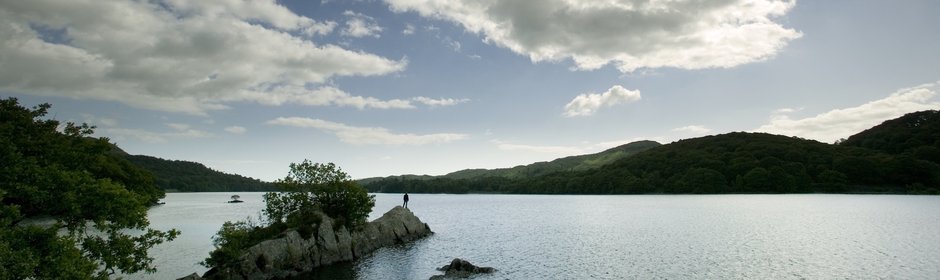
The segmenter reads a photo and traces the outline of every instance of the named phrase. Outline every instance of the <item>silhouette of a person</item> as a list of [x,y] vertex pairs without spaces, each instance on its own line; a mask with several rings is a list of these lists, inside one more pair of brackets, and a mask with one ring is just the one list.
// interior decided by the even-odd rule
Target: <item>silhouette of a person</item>
[[409,197],[407,193],[405,193],[403,197],[404,203],[403,202],[403,207],[407,209],[408,207]]

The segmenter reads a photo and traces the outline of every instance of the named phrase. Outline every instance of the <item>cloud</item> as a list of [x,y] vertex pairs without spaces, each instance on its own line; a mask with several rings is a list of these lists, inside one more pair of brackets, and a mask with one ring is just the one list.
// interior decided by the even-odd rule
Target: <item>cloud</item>
[[562,155],[576,155],[584,153],[584,148],[573,146],[561,146],[539,145],[534,145],[514,144],[495,141],[493,143],[497,145],[498,149],[508,151],[518,151],[540,153]]
[[414,25],[412,24],[406,24],[402,32],[403,35],[412,35],[415,33],[416,29]]
[[245,127],[237,126],[230,126],[223,129],[227,132],[234,134],[243,134],[248,131],[247,130]]
[[491,140],[490,142],[496,145],[498,149],[506,151],[515,151],[535,153],[548,154],[560,157],[595,153],[622,145],[638,141],[649,140],[662,141],[659,137],[651,139],[647,138],[636,138],[599,142],[594,143],[586,142],[579,145],[564,146],[544,145],[535,145],[511,143],[499,140]]
[[445,106],[453,106],[459,104],[464,103],[469,101],[469,99],[458,99],[448,98],[434,99],[426,97],[420,96],[411,99],[415,101],[432,107]]
[[355,37],[364,37],[368,36],[378,38],[383,28],[379,26],[375,19],[366,15],[347,10],[343,13],[348,19],[346,22],[346,28],[340,33],[344,36]]
[[636,90],[628,90],[619,85],[615,85],[603,93],[599,94],[593,93],[581,94],[576,97],[566,105],[564,115],[568,117],[587,116],[593,115],[596,111],[602,107],[608,107],[623,103],[635,102],[641,99],[640,91]]
[[[30,0],[32,1],[0,1],[0,54],[0,90],[25,94],[101,100],[120,102],[138,108],[203,115],[210,111],[228,108],[227,102],[259,102],[266,98],[281,98],[282,88],[294,89],[322,85],[334,77],[384,75],[401,71],[407,66],[407,60],[392,60],[373,54],[345,49],[335,45],[314,43],[308,36],[331,33],[336,24],[332,22],[320,22],[296,14],[272,0],[234,1],[198,1],[170,0],[159,2],[148,1]],[[49,40],[49,32],[57,34],[58,40]],[[312,95],[321,93],[314,90],[305,94]]]
[[462,47],[461,43],[449,37],[446,37],[441,40],[444,44],[455,52],[460,53]]
[[334,87],[326,86],[314,89],[308,89],[304,87],[289,87],[285,86],[271,91],[272,94],[260,94],[248,98],[253,99],[262,104],[272,105],[293,104],[297,104],[315,106],[327,106],[354,107],[360,109],[412,109],[416,108],[414,102],[420,103],[431,107],[444,106],[451,106],[466,102],[469,99],[454,99],[448,98],[436,99],[420,96],[407,99],[399,99],[381,100],[376,98],[370,97],[353,96],[340,89]]
[[686,126],[673,129],[672,131],[679,132],[684,132],[696,134],[705,134],[711,132],[711,129],[705,127],[700,125],[688,125],[690,126]]
[[140,129],[131,129],[115,127],[108,127],[101,130],[102,133],[116,139],[134,138],[147,143],[165,143],[172,139],[191,139],[212,137],[215,136],[211,133],[191,128],[191,125],[176,123],[169,123],[165,125],[172,131],[160,132],[156,132]]
[[939,83],[931,83],[899,90],[885,98],[869,102],[855,107],[836,109],[811,117],[799,119],[794,119],[787,115],[797,110],[785,109],[777,110],[772,114],[770,122],[754,130],[754,131],[808,138],[831,143],[841,138],[845,138],[879,124],[884,121],[896,118],[908,113],[925,110],[935,110],[940,109],[940,103],[933,101]]
[[788,42],[801,36],[800,32],[782,26],[771,19],[784,15],[795,5],[795,1],[766,0],[736,1],[729,0],[719,1],[576,1],[564,0],[522,1],[384,0],[394,12],[416,12],[422,16],[450,21],[458,24],[468,31],[482,35],[486,41],[529,57],[534,62],[571,59],[578,69],[589,70],[612,64],[625,73],[642,68],[674,67],[686,69],[725,68],[767,59],[777,54]]
[[307,128],[313,128],[336,135],[342,142],[357,145],[422,145],[444,143],[467,139],[468,135],[464,134],[448,133],[426,134],[422,135],[412,134],[397,134],[390,132],[385,128],[367,127],[355,127],[333,122],[317,119],[298,117],[281,117],[267,122],[266,124]]
[[326,106],[331,105],[345,107],[354,107],[360,109],[372,108],[375,109],[411,109],[415,108],[409,100],[396,99],[386,100],[382,100],[371,97],[354,96],[340,89],[329,86],[325,86],[314,89],[307,89],[306,87],[294,86],[281,86],[266,93],[260,92],[245,93],[253,95],[246,98],[255,100],[262,104],[271,105],[296,104],[314,106]]

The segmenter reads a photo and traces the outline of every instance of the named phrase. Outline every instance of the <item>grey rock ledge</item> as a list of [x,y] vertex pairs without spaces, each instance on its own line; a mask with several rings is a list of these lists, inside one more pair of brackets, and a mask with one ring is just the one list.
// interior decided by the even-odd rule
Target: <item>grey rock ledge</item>
[[306,240],[296,230],[288,230],[279,238],[264,241],[247,249],[235,265],[219,268],[212,268],[199,278],[190,278],[195,275],[186,276],[186,279],[276,279],[290,277],[309,272],[318,267],[360,258],[382,247],[408,242],[424,237],[432,233],[427,224],[422,222],[408,209],[396,206],[374,221],[367,223],[359,230],[350,232],[343,225],[335,229],[333,220],[323,215],[318,229]]

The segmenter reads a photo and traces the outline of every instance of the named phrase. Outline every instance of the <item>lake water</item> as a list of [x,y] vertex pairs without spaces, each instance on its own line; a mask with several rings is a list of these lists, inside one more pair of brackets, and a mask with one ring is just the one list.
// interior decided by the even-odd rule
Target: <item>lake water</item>
[[[381,249],[364,259],[330,269],[330,278],[373,279],[425,279],[440,272],[434,270],[458,256],[478,265],[496,267],[498,272],[473,279],[877,279],[940,279],[940,196],[852,195],[696,195],[586,196],[411,194],[410,209],[436,233],[412,244]],[[226,204],[232,193],[169,193],[165,204],[149,210],[152,227],[160,229],[178,228],[183,233],[177,240],[152,249],[159,272],[151,275],[131,275],[133,279],[173,279],[195,272],[202,273],[208,269],[197,264],[212,250],[211,237],[225,221],[257,217],[263,205],[260,193],[238,193],[246,203]],[[377,202],[370,219],[374,219],[401,202],[400,194],[376,194]]]

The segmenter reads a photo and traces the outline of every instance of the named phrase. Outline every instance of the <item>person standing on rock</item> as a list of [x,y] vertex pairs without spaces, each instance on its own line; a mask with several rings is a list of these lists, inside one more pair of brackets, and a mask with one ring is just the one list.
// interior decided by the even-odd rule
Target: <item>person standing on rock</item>
[[403,207],[407,209],[408,207],[409,197],[407,193],[405,193],[403,197],[404,203],[403,202]]

